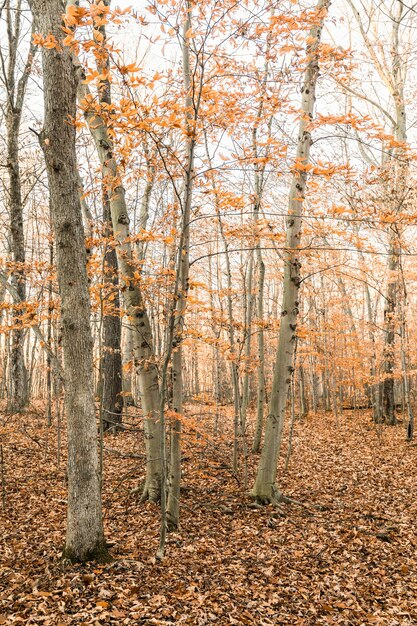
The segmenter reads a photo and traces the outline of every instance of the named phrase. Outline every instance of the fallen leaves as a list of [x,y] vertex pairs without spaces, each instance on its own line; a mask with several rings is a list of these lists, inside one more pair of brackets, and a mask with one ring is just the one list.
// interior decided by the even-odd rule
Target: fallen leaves
[[[105,452],[105,474],[103,494],[107,538],[113,541],[115,562],[101,568],[94,564],[67,568],[59,561],[65,526],[65,494],[64,463],[56,467],[56,428],[47,429],[41,415],[15,416],[7,422],[6,454],[7,510],[1,513],[0,590],[0,624],[34,624],[70,626],[90,626],[148,624],[222,625],[237,624],[315,626],[324,624],[402,626],[417,624],[417,536],[414,524],[417,513],[414,485],[417,471],[416,448],[405,443],[401,427],[377,432],[366,412],[354,419],[350,412],[344,410],[338,429],[330,415],[317,415],[295,425],[289,473],[283,474],[282,464],[278,472],[280,488],[309,507],[285,504],[279,512],[270,507],[254,507],[241,483],[227,470],[231,456],[229,407],[222,407],[224,438],[215,440],[212,433],[215,406],[212,415],[206,410],[198,428],[208,435],[190,445],[185,432],[186,445],[181,528],[168,536],[167,558],[161,563],[154,560],[159,528],[159,509],[151,503],[141,504],[129,494],[144,476],[144,466],[131,454],[138,455],[137,435],[126,432],[111,440],[111,447],[124,454],[116,455]],[[258,457],[249,458],[249,473],[252,477]]]

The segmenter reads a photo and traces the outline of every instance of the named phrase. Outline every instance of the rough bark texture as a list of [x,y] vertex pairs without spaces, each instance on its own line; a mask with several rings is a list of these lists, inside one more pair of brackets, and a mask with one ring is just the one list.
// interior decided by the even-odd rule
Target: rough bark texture
[[277,500],[277,489],[275,485],[278,458],[280,449],[288,392],[291,380],[296,340],[296,326],[299,307],[298,298],[300,282],[300,262],[297,250],[300,246],[301,230],[301,218],[307,178],[306,166],[309,162],[311,139],[309,125],[313,117],[316,86],[319,70],[318,51],[323,23],[331,0],[320,0],[317,6],[317,24],[312,27],[307,48],[307,63],[302,91],[302,112],[299,128],[296,162],[289,197],[289,215],[287,223],[282,309],[277,354],[270,399],[269,413],[266,424],[265,439],[258,467],[256,480],[251,494],[259,501],[265,503]]
[[86,267],[87,260],[79,194],[75,144],[75,127],[68,121],[76,115],[77,75],[68,49],[61,45],[63,34],[61,17],[65,7],[61,0],[29,0],[37,29],[43,35],[52,34],[58,42],[59,49],[42,49],[44,82],[45,119],[40,141],[45,157],[49,184],[51,213],[56,245],[56,263],[61,304],[62,340],[64,358],[65,404],[68,427],[68,504],[66,540],[63,557],[71,561],[108,560],[103,530],[100,481],[93,383],[93,345],[90,324],[90,300]]
[[21,322],[21,315],[24,311],[24,305],[26,298],[25,261],[25,244],[23,220],[23,208],[19,159],[19,136],[22,113],[28,78],[31,70],[34,51],[34,47],[30,46],[26,63],[20,79],[16,82],[16,68],[18,47],[21,34],[21,10],[20,1],[13,9],[7,1],[6,6],[7,40],[8,44],[8,63],[3,79],[7,93],[6,103],[7,163],[9,177],[8,184],[8,205],[10,217],[11,250],[15,267],[12,276],[12,283],[18,295],[18,299],[13,300],[16,310],[13,321],[15,328],[12,335],[10,366],[10,390],[8,408],[9,412],[20,412],[27,406],[29,399],[28,375],[24,357],[24,347],[25,331]]
[[13,320],[16,327],[13,331],[12,338],[10,367],[11,366],[10,384],[11,383],[8,411],[19,412],[28,405],[28,382],[27,371],[24,358],[24,343],[25,331],[21,323],[20,315],[26,299],[25,264],[25,250],[23,224],[23,212],[20,181],[20,173],[18,159],[18,140],[19,126],[16,122],[14,116],[7,119],[7,143],[9,178],[9,197],[10,225],[13,259],[16,266],[12,276],[12,281],[19,295],[20,302],[24,304],[19,306],[18,302],[14,303],[17,308],[17,312]]
[[388,268],[390,279],[388,283],[387,288],[384,311],[385,341],[383,353],[383,369],[382,396],[382,418],[385,423],[392,425],[396,423],[395,410],[394,385],[395,351],[396,314],[399,284],[398,285],[399,249],[397,236],[395,232],[395,227],[389,227],[392,229],[389,253]]

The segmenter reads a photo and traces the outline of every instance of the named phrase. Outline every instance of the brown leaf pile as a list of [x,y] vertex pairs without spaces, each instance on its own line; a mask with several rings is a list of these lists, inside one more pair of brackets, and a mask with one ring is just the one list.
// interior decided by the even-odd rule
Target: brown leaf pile
[[[139,432],[126,432],[116,437],[106,436],[104,492],[106,536],[114,544],[112,565],[64,567],[60,561],[60,550],[64,540],[66,499],[64,454],[59,468],[56,463],[57,427],[47,428],[42,412],[3,419],[2,440],[4,455],[6,487],[6,510],[1,511],[0,596],[0,624],[87,625],[123,624],[246,625],[318,625],[322,624],[407,626],[417,624],[416,520],[417,516],[416,487],[417,477],[416,446],[406,443],[403,428],[375,428],[367,414],[354,415],[345,411],[337,428],[332,415],[316,415],[295,424],[292,454],[288,474],[278,471],[283,492],[306,505],[286,504],[283,514],[271,507],[254,508],[242,483],[243,470],[237,478],[230,470],[231,447],[227,424],[222,438],[207,437],[215,418],[209,413],[200,417],[200,432],[190,431],[186,434],[181,529],[168,537],[166,560],[161,563],[155,561],[159,529],[159,510],[151,503],[140,504],[131,491],[145,475]],[[253,478],[257,457],[249,458],[249,485]]]

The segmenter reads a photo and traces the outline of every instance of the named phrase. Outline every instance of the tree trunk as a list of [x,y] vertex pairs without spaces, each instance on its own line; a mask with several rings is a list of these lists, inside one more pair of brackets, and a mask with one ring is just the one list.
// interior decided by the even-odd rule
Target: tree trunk
[[21,2],[12,8],[9,0],[6,4],[7,37],[8,43],[8,65],[4,72],[3,80],[7,93],[6,103],[7,163],[9,176],[8,185],[8,203],[10,218],[11,250],[15,266],[12,275],[12,283],[18,295],[18,300],[14,300],[15,311],[13,318],[14,329],[12,335],[10,362],[10,390],[8,408],[9,412],[18,412],[23,410],[29,402],[29,396],[28,375],[24,355],[24,347],[25,331],[21,321],[24,310],[26,297],[25,260],[25,244],[23,220],[23,207],[19,158],[19,137],[22,113],[28,78],[30,74],[35,50],[32,44],[20,79],[16,82],[16,65],[18,57],[18,47],[21,35]]
[[[253,283],[254,261],[254,251],[252,250],[250,254],[246,280],[244,280],[245,297],[245,305],[244,309],[245,315],[245,334],[244,357],[244,372],[242,388],[242,394],[240,411],[241,432],[245,432],[247,415],[249,403],[249,385],[251,376],[250,369],[252,337],[253,303]],[[257,212],[255,207],[254,212]]]
[[124,329],[122,347],[122,364],[123,374],[122,381],[124,405],[128,406],[133,404],[132,385],[133,355],[133,335],[128,316],[124,321]]
[[162,466],[160,455],[160,442],[161,432],[159,420],[159,374],[154,352],[152,331],[148,314],[140,286],[135,275],[135,267],[133,263],[132,247],[129,238],[129,218],[124,189],[120,180],[113,142],[104,117],[97,112],[95,107],[90,108],[91,95],[87,85],[84,81],[85,77],[80,67],[81,80],[78,89],[79,99],[88,125],[95,144],[102,168],[104,183],[108,190],[111,215],[121,282],[121,287],[128,312],[132,333],[134,361],[139,383],[140,401],[143,413],[146,451],[147,451],[146,478],[141,498],[159,501]]
[[16,326],[12,333],[11,353],[10,364],[11,369],[10,378],[10,392],[8,410],[12,412],[20,412],[28,405],[28,378],[24,355],[24,344],[25,332],[21,320],[21,316],[24,312],[24,304],[26,299],[25,260],[25,249],[23,225],[23,210],[21,192],[18,147],[19,126],[14,119],[7,118],[7,143],[9,178],[9,202],[11,234],[11,246],[15,268],[12,275],[12,282],[19,296],[20,301],[13,304],[16,308],[12,323]]
[[[121,344],[121,327],[120,304],[117,256],[116,251],[110,242],[106,249],[104,260],[104,281],[107,288],[107,296],[110,301],[106,304],[112,311],[105,312],[103,318],[102,361],[101,365],[102,379],[102,420],[104,432],[110,429],[115,432],[122,421],[123,398],[122,393],[122,367]],[[110,205],[106,192],[103,192],[103,221],[107,231],[106,236],[112,239],[113,230],[111,222]]]
[[270,399],[269,413],[266,425],[265,440],[258,467],[257,474],[252,494],[259,502],[266,503],[276,500],[277,492],[275,481],[289,387],[293,370],[293,360],[296,342],[296,328],[299,304],[298,299],[300,280],[300,263],[298,251],[301,235],[301,218],[307,178],[307,167],[310,155],[311,135],[309,126],[313,117],[316,87],[319,70],[319,47],[323,23],[331,0],[320,0],[317,6],[317,24],[312,27],[307,46],[307,63],[302,91],[302,111],[299,129],[295,169],[290,190],[287,225],[282,308],[277,354]]
[[384,312],[385,340],[383,354],[382,409],[383,422],[393,426],[396,422],[395,411],[394,384],[395,352],[396,315],[398,291],[399,248],[394,226],[390,227],[392,232],[390,236],[390,246],[388,268],[390,278],[387,287],[387,291]]
[[[105,431],[111,429],[115,432],[122,419],[123,400],[121,395],[122,391],[121,327],[119,286],[117,254],[113,246],[113,229],[109,196],[106,186],[106,181],[103,181],[102,189],[103,193],[103,214],[104,236],[108,241],[104,257],[104,282],[106,291],[107,305],[111,310],[104,313],[102,324],[102,361],[100,365],[100,369],[102,376],[101,384],[102,400],[102,424]],[[110,108],[111,102],[111,90],[109,78],[102,78],[99,85],[99,103]],[[97,69],[102,76],[110,76],[110,63],[108,54],[104,54],[97,59]],[[106,41],[106,32],[105,25],[100,25],[98,31],[102,37],[101,41]],[[103,5],[110,8],[110,0],[104,0]]]
[[187,131],[186,159],[183,204],[182,209],[182,223],[177,265],[178,292],[173,342],[172,366],[173,408],[179,417],[174,418],[171,430],[170,464],[169,469],[169,487],[167,505],[167,520],[168,528],[172,530],[178,526],[179,520],[180,487],[181,475],[181,439],[182,425],[181,418],[183,411],[183,333],[189,286],[190,222],[194,172],[194,155],[196,143],[195,130],[195,124],[198,113],[198,108],[193,100],[194,85],[190,68],[190,39],[188,33],[191,29],[191,8],[187,7],[187,15],[183,27],[183,71],[185,95],[185,120]]
[[79,194],[75,144],[76,134],[74,125],[68,121],[76,117],[77,74],[68,48],[63,45],[62,0],[29,0],[38,31],[44,36],[51,34],[56,39],[59,49],[42,49],[45,112],[44,127],[40,137],[40,143],[44,153],[49,183],[51,215],[56,243],[56,261],[59,291],[61,298],[62,342],[64,355],[65,403],[68,426],[68,505],[66,542],[62,557],[74,562],[92,560],[107,561],[109,557],[104,539],[101,502],[101,485],[97,444],[97,429],[94,404],[92,339],[90,323],[90,300],[86,267],[87,260]]
[[264,418],[265,390],[265,359],[263,322],[264,316],[264,301],[265,264],[262,258],[260,245],[257,249],[258,259],[258,270],[259,274],[258,281],[258,307],[257,311],[258,319],[258,329],[257,333],[258,347],[257,387],[257,409],[255,433],[252,448],[253,453],[260,453]]

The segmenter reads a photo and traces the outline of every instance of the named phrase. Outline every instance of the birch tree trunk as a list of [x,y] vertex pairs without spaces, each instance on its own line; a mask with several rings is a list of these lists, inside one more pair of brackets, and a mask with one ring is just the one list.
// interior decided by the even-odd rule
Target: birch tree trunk
[[264,444],[259,463],[252,494],[261,504],[275,501],[279,498],[275,484],[278,458],[280,449],[288,392],[291,380],[296,340],[296,329],[299,306],[298,298],[300,283],[300,263],[298,250],[301,237],[301,219],[307,179],[307,167],[310,157],[311,135],[309,126],[313,118],[317,78],[319,73],[319,46],[323,24],[331,0],[320,0],[317,6],[317,23],[311,29],[307,47],[307,61],[302,90],[301,117],[299,127],[296,160],[289,196],[289,201],[284,262],[284,276],[280,331],[270,399],[269,414],[267,418]]
[[45,116],[40,142],[45,158],[49,184],[51,213],[56,245],[56,261],[59,291],[61,299],[62,341],[64,358],[65,400],[68,428],[68,504],[66,542],[62,557],[74,562],[92,560],[108,561],[109,557],[104,539],[101,502],[101,485],[97,444],[97,429],[94,403],[92,337],[90,323],[90,300],[86,267],[87,260],[78,185],[75,141],[76,137],[75,126],[68,121],[76,117],[77,73],[69,51],[62,43],[64,33],[62,20],[63,4],[61,0],[29,0],[37,29],[44,36],[53,35],[59,48],[42,49]]

